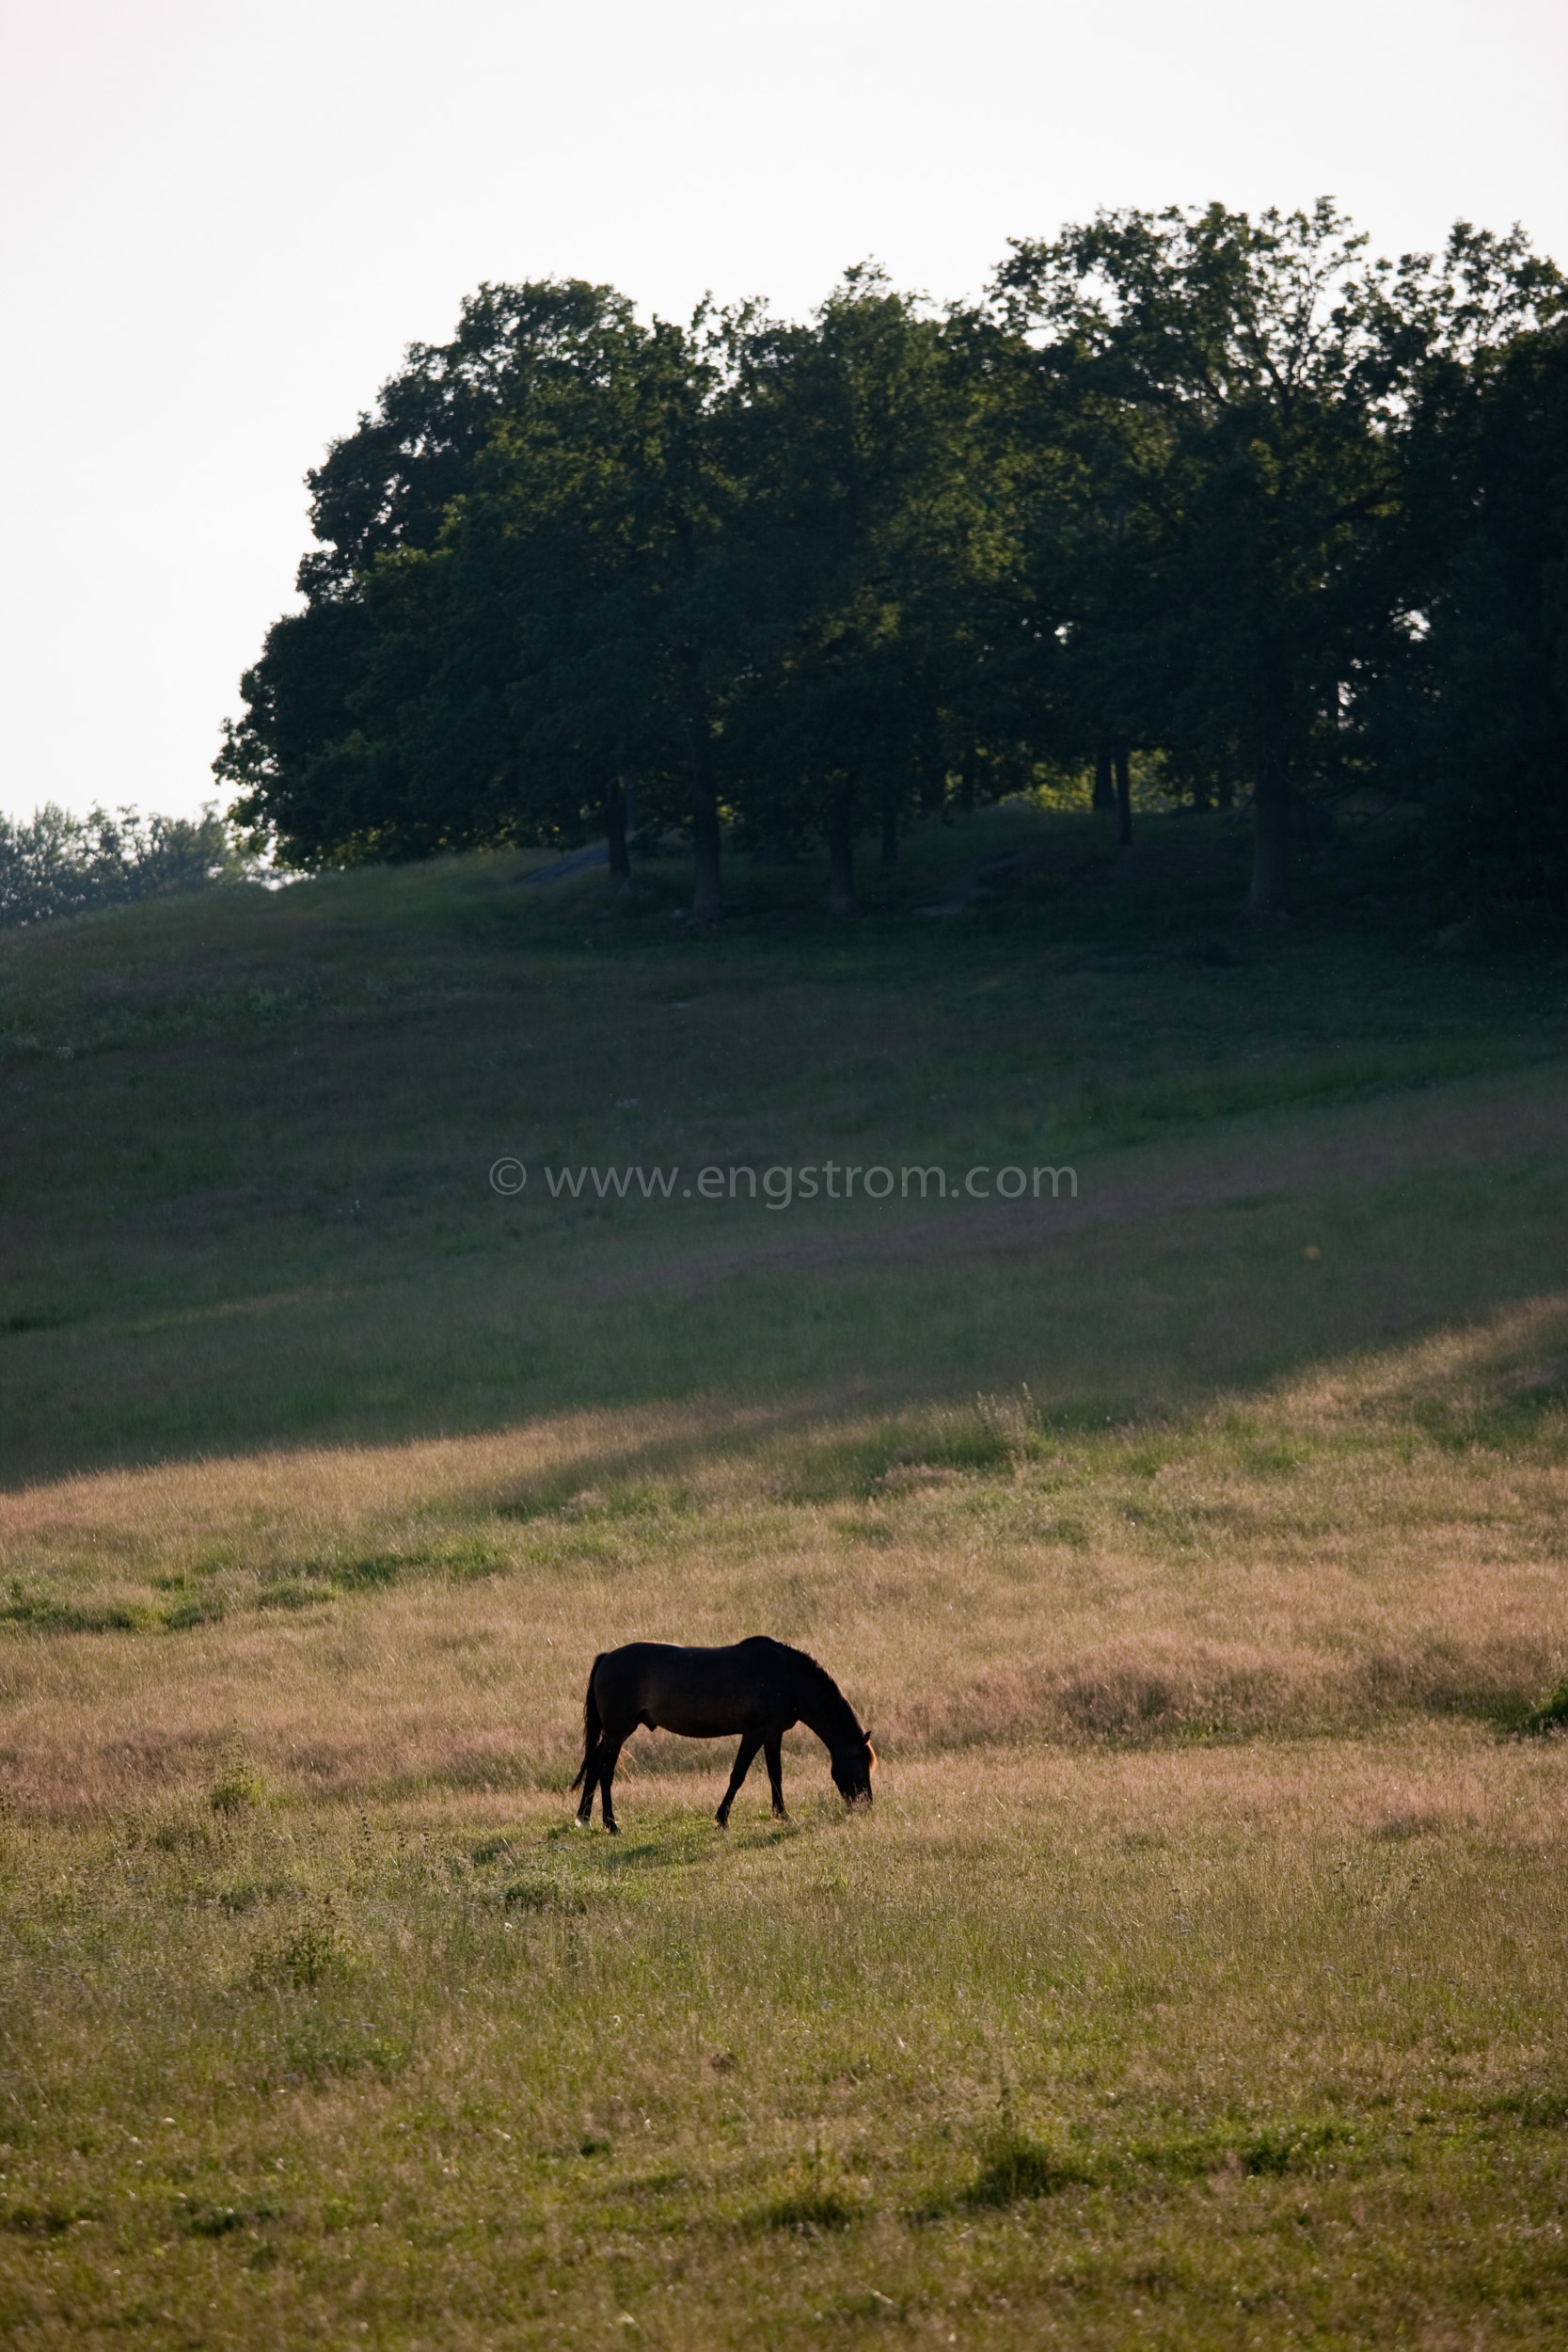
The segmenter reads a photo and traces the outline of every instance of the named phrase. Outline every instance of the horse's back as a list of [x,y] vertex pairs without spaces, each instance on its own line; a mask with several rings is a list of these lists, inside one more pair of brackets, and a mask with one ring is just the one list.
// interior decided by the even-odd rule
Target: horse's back
[[596,1656],[590,1678],[602,1713],[627,1705],[651,1678],[657,1680],[668,1668],[666,1661],[681,1654],[674,1645],[646,1642],[632,1642]]
[[723,1645],[698,1645],[636,1641],[599,1654],[593,1662],[595,1675],[603,1668],[617,1675],[678,1671],[721,1673],[733,1667],[784,1666],[788,1661],[801,1655],[768,1636],[758,1634]]
[[635,1641],[596,1658],[592,1680],[601,1712],[691,1737],[719,1737],[746,1730],[776,1717],[786,1704],[784,1667],[791,1652],[767,1636],[751,1636],[737,1644],[710,1647]]

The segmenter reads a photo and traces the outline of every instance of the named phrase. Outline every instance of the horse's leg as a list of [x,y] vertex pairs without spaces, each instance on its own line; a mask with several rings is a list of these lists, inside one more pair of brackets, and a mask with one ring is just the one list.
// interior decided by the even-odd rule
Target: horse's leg
[[764,1753],[771,1788],[772,1812],[775,1819],[785,1820],[789,1819],[784,1805],[782,1786],[782,1732],[771,1732],[764,1740]]
[[599,1760],[603,1753],[603,1738],[601,1732],[585,1756],[582,1782],[582,1792],[576,1817],[577,1826],[587,1828],[591,1823],[593,1803],[599,1777],[600,1766]]
[[743,1783],[762,1741],[762,1735],[747,1732],[742,1738],[726,1792],[717,1811],[716,1818],[720,1828],[726,1828],[732,1803]]
[[605,1737],[599,1750],[598,1776],[602,1798],[602,1809],[604,1827],[609,1834],[618,1834],[618,1825],[614,1817],[611,1794],[611,1783],[624,1740]]

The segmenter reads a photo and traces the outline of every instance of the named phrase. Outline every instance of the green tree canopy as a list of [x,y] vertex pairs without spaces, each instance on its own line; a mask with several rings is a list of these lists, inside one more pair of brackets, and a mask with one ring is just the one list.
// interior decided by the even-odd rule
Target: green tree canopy
[[720,917],[721,822],[760,846],[826,841],[836,909],[853,909],[856,837],[879,828],[886,858],[920,812],[1026,785],[1048,769],[1117,776],[1126,837],[1130,747],[1159,755],[1175,789],[1252,803],[1256,843],[1248,909],[1259,920],[1284,911],[1291,805],[1377,783],[1426,803],[1434,865],[1471,888],[1568,896],[1568,793],[1563,770],[1563,284],[1523,239],[1456,227],[1443,254],[1381,262],[1326,200],[1307,213],[1117,212],[1013,249],[985,304],[940,311],[863,264],[802,324],[752,308],[643,325],[620,293],[581,281],[480,289],[446,346],[419,346],[311,480],[316,547],[300,566],[303,607],[273,626],[217,765],[253,837],[301,866],[511,841],[568,843],[602,828],[624,875],[630,793],[649,821],[689,831],[699,923]]
[[1050,428],[1057,430],[1066,389],[1069,444],[1083,450],[1079,543],[1096,527],[1107,552],[1084,564],[1085,610],[1073,621],[1093,700],[1198,765],[1238,764],[1254,795],[1257,840],[1248,911],[1264,918],[1284,911],[1291,797],[1342,766],[1357,697],[1401,648],[1410,592],[1391,556],[1400,546],[1401,437],[1430,377],[1510,333],[1556,290],[1556,273],[1530,256],[1522,238],[1492,239],[1457,228],[1439,266],[1423,255],[1369,263],[1365,240],[1323,199],[1310,213],[1245,215],[1225,210],[1109,213],[1046,244],[1018,243],[998,281],[1007,319],[1037,350]]

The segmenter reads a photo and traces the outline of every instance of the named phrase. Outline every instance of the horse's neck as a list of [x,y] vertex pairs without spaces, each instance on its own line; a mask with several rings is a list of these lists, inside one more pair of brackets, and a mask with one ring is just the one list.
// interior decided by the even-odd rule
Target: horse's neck
[[797,1700],[800,1719],[834,1753],[861,1736],[858,1722],[847,1699],[824,1669],[815,1667],[803,1677]]

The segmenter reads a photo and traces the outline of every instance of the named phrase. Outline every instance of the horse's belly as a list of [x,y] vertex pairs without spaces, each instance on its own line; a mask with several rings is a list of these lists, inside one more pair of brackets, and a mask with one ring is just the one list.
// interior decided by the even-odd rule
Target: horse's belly
[[761,1726],[735,1710],[705,1707],[700,1704],[667,1704],[650,1711],[654,1727],[688,1738],[710,1739],[737,1735]]

